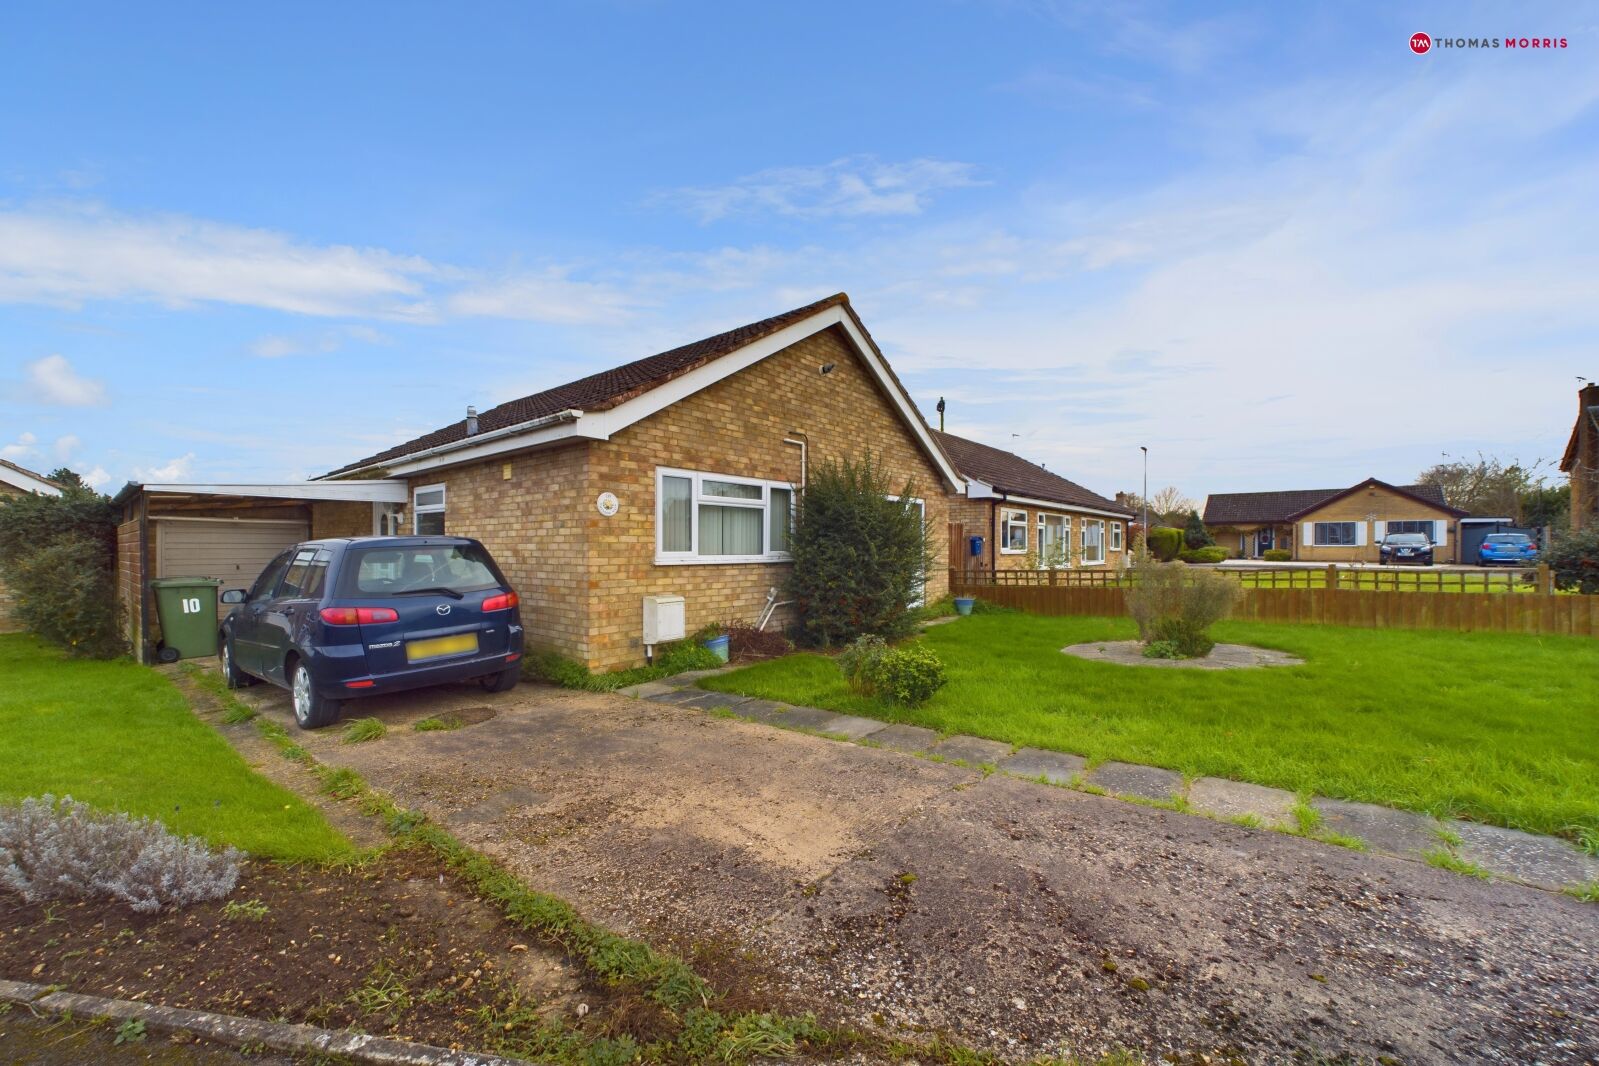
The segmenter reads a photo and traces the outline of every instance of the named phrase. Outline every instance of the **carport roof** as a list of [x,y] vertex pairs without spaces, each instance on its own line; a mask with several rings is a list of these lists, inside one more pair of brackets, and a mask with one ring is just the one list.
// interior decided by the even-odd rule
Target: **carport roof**
[[205,496],[316,501],[404,503],[408,498],[407,482],[391,479],[324,482],[240,483],[145,483],[129,482],[115,496],[113,502],[120,504],[140,493],[169,496]]

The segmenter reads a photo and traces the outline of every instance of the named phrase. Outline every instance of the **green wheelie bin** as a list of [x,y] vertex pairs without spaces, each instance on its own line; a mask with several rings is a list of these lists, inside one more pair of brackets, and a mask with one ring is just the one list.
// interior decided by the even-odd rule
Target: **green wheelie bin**
[[159,619],[163,638],[156,657],[163,662],[172,662],[182,658],[214,656],[218,653],[217,590],[222,582],[218,579],[200,578],[168,578],[152,580],[150,584],[155,594]]

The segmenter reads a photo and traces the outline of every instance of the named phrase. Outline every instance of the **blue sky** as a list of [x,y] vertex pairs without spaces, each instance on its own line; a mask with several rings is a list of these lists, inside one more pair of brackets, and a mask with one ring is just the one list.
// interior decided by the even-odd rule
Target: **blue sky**
[[[1444,454],[1554,458],[1569,432],[1577,374],[1599,375],[1599,12],[1585,5],[1250,5],[1013,3],[731,4],[625,3],[428,5],[7,5],[0,12],[0,455],[41,470],[66,461],[108,488],[127,480],[268,480],[312,476],[495,403],[845,290],[926,413],[947,396],[950,429],[1024,454],[1105,493],[1138,487],[1140,443],[1151,445],[1151,480],[1189,492],[1344,485],[1368,475],[1405,480]],[[1409,51],[1413,31],[1439,36],[1564,36],[1566,49]]]

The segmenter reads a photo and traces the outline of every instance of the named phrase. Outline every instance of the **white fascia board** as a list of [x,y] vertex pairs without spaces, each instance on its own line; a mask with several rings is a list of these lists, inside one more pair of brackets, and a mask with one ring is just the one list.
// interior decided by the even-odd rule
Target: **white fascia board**
[[0,481],[22,489],[30,493],[52,496],[61,496],[61,489],[50,482],[0,464]]
[[394,480],[357,480],[350,481],[282,483],[146,483],[141,487],[148,494],[206,495],[251,497],[329,502],[335,501],[404,503],[408,499],[406,482]]
[[841,325],[864,363],[882,386],[902,418],[952,488],[959,489],[966,483],[943,455],[908,399],[842,305],[831,306],[605,411],[588,413],[575,410],[547,417],[548,425],[527,424],[494,431],[497,439],[476,444],[469,440],[440,446],[431,453],[397,460],[387,466],[390,475],[405,476],[569,439],[602,440],[830,326]]
[[1137,520],[1121,513],[1103,510],[1076,504],[1072,504],[1013,495],[1004,497],[1005,502],[1011,502],[1063,512],[1079,513],[1105,517],[1125,522]]
[[975,478],[966,478],[966,497],[973,499],[984,499],[993,498],[997,496],[992,486]]

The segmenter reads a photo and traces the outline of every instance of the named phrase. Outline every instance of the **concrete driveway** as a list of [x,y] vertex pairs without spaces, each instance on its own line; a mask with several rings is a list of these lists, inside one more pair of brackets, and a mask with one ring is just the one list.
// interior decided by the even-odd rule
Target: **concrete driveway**
[[[350,703],[349,714],[378,716],[390,728],[383,740],[346,746],[333,729],[305,738],[317,759],[354,768],[402,804],[420,808],[539,888],[571,900],[596,921],[692,952],[732,943],[753,959],[790,1008],[810,1008],[830,1019],[913,1034],[936,1030],[1021,1060],[1048,1053],[1240,1051],[1252,1062],[1284,1061],[1305,1053],[1404,1062],[1586,1063],[1599,1058],[1599,907],[1529,888],[1474,880],[1427,866],[1183,815],[708,714],[692,708],[526,685],[501,696],[463,687]],[[286,694],[260,685],[242,695],[292,730]],[[476,723],[448,732],[412,732],[411,722],[442,712]]]

